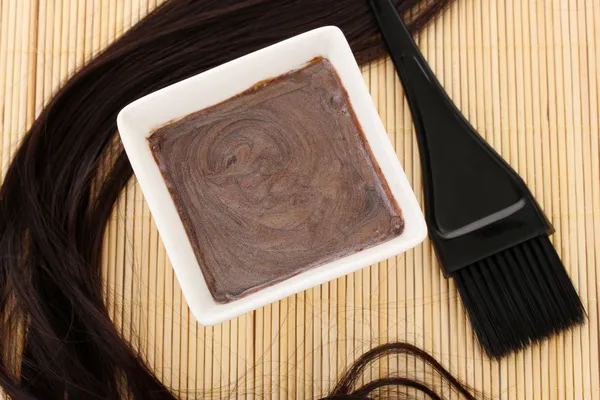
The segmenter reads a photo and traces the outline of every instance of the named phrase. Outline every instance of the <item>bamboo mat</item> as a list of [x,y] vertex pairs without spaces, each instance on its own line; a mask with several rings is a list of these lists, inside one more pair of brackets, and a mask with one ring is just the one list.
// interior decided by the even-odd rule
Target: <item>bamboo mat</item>
[[[496,363],[481,354],[453,284],[442,277],[429,242],[407,253],[209,329],[198,326],[188,309],[138,185],[132,180],[121,197],[107,232],[104,253],[104,275],[107,285],[107,301],[116,324],[133,343],[143,349],[159,377],[186,398],[313,398],[325,393],[346,366],[370,347],[393,340],[409,341],[427,350],[469,384],[493,399],[600,399],[598,332],[598,287],[596,266],[600,265],[599,73],[600,53],[600,0],[460,0],[419,37],[419,44],[447,90],[477,129],[524,177],[557,229],[553,240],[588,309],[588,324]],[[20,139],[53,92],[66,77],[157,5],[157,0],[0,0],[0,125],[2,174]],[[417,194],[421,191],[420,165],[409,112],[390,60],[383,60],[363,68],[363,74],[400,159]],[[412,360],[384,360],[369,369],[365,378],[396,371],[419,375],[419,366]]]

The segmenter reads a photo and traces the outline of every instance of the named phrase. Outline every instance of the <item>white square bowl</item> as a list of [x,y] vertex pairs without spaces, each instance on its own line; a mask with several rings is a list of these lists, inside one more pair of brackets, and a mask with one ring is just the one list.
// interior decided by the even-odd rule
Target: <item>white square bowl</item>
[[[219,323],[404,252],[422,242],[427,234],[426,225],[420,208],[385,130],[348,43],[339,28],[329,26],[310,31],[252,53],[150,94],[126,106],[118,115],[117,123],[124,147],[154,219],[187,302],[198,322],[203,325],[213,325]],[[172,121],[226,100],[262,81],[302,67],[318,56],[329,60],[339,75],[368,143],[394,198],[400,206],[405,223],[405,230],[400,236],[375,246],[315,268],[226,304],[217,303],[210,293],[193,249],[147,140],[154,130]]]

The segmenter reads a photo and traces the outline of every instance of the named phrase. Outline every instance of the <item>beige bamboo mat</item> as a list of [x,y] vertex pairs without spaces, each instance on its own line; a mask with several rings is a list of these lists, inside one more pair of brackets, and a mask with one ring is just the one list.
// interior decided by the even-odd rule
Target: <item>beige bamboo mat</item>
[[[478,347],[453,284],[442,277],[429,242],[405,254],[209,329],[197,325],[188,309],[138,185],[132,180],[120,201],[106,235],[104,276],[107,283],[107,301],[117,326],[145,352],[160,378],[184,397],[311,398],[326,393],[345,366],[370,347],[393,340],[409,341],[427,350],[468,383],[493,399],[600,399],[597,267],[600,263],[599,74],[600,52],[600,0],[460,0],[418,38],[422,50],[452,97],[482,134],[525,178],[557,229],[554,241],[582,297],[590,317],[586,325],[498,362],[489,361]],[[0,0],[0,120],[2,173],[23,134],[54,91],[67,76],[157,5],[155,0]],[[363,68],[364,76],[401,161],[417,193],[421,190],[420,166],[408,108],[390,60],[384,60]],[[399,370],[411,374],[419,367],[411,360],[384,360],[367,371],[367,377]]]

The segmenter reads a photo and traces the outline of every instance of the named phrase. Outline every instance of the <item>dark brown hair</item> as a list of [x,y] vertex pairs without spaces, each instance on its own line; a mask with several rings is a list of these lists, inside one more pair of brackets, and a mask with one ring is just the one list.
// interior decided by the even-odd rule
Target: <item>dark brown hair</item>
[[[326,399],[327,400],[388,398],[412,398],[407,394],[403,396],[399,389],[411,389],[434,400],[441,400],[448,397],[443,393],[452,393],[455,397],[467,400],[475,400],[474,392],[456,378],[428,353],[408,343],[390,343],[376,347],[359,357],[340,379]],[[372,364],[385,357],[402,356],[412,358],[419,361],[423,364],[423,374],[429,377],[429,382],[438,382],[434,385],[408,376],[388,376],[376,379],[361,386],[355,387],[363,372]]]
[[[148,93],[247,53],[313,28],[325,25],[336,25],[344,31],[359,62],[364,63],[383,55],[384,50],[366,0],[170,0],[150,14],[65,83],[35,121],[23,140],[8,170],[0,191],[0,384],[9,396],[15,399],[114,399],[125,397],[140,399],[170,399],[174,397],[153,374],[140,355],[122,339],[113,325],[103,302],[100,257],[105,226],[117,198],[132,175],[131,167],[116,138],[116,114],[128,103]],[[411,24],[412,31],[420,29],[450,1],[395,0],[399,10],[404,12],[420,4]],[[109,153],[114,154],[107,172],[98,174]]]

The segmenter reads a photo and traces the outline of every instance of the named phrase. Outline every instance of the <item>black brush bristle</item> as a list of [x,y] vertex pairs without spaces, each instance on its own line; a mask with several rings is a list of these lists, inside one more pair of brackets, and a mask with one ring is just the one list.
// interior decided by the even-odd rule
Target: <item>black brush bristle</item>
[[586,317],[585,309],[561,261],[547,236],[541,236],[501,252],[455,272],[453,277],[472,325],[483,348],[490,357],[499,358],[508,353],[522,349],[532,343],[538,342],[554,334],[584,322]]

